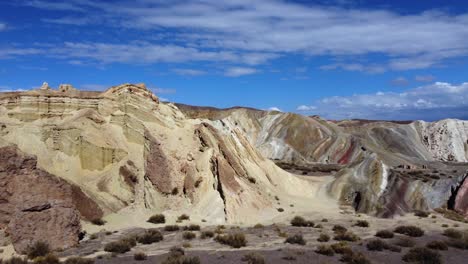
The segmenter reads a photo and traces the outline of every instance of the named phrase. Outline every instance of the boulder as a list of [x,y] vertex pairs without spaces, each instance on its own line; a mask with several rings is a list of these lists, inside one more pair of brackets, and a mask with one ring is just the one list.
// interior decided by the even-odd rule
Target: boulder
[[63,180],[36,167],[37,161],[34,156],[24,155],[14,146],[0,147],[0,218],[2,227],[6,226],[15,250],[20,253],[25,253],[29,245],[37,241],[47,242],[52,249],[64,249],[78,245],[81,228],[80,221],[80,214],[73,201],[73,187]]

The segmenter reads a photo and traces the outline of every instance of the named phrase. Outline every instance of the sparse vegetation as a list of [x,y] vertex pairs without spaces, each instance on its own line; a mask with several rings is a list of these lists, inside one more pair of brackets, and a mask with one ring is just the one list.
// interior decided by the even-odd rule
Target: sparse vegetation
[[347,253],[343,255],[343,256],[341,259],[342,262],[352,264],[368,264],[372,263],[368,260],[366,256],[360,252],[354,253],[356,252],[351,251]]
[[282,208],[278,208],[277,211],[280,212],[284,212],[284,209]]
[[254,252],[252,252],[243,256],[242,260],[243,262],[247,262],[249,264],[265,264],[265,260],[263,256],[258,253]]
[[29,259],[34,259],[38,257],[43,257],[50,253],[50,248],[48,243],[43,241],[38,241],[29,245],[26,250],[26,254]]
[[254,227],[255,229],[259,229],[264,228],[264,225],[263,225],[259,223],[257,223]]
[[332,249],[338,254],[347,254],[352,253],[352,251],[347,242],[340,242],[331,245]]
[[448,237],[450,238],[457,239],[461,239],[463,237],[463,233],[461,231],[452,228],[444,230],[443,235]]
[[154,229],[148,229],[150,230],[146,230],[145,233],[139,236],[138,236],[137,240],[139,243],[147,245],[159,242],[163,240],[163,236],[158,230]]
[[332,229],[335,233],[345,233],[347,230],[348,229],[343,226],[339,225],[334,225]]
[[295,234],[295,235],[287,237],[287,240],[286,238],[285,243],[291,244],[306,245],[306,242],[301,234]]
[[25,258],[15,257],[13,257],[7,260],[1,260],[0,258],[0,263],[3,264],[28,264],[28,260]]
[[162,224],[166,222],[165,216],[162,214],[157,214],[152,216],[148,219],[148,221],[147,222],[155,224]]
[[370,241],[369,241],[366,246],[369,251],[383,251],[388,248],[388,244],[384,241],[380,239],[375,239]]
[[34,263],[37,264],[60,264],[60,261],[58,257],[50,253],[45,256],[38,257],[34,259]]
[[468,220],[465,220],[465,217],[462,215],[453,210],[451,210],[443,208],[438,208],[433,211],[436,211],[438,213],[442,214],[445,218],[455,221],[466,223],[468,223]]
[[179,231],[180,229],[181,228],[177,225],[168,225],[164,227],[164,231],[170,232]]
[[319,245],[317,249],[315,251],[316,253],[327,256],[334,256],[335,252],[331,246],[327,245]]
[[431,264],[438,264],[442,263],[442,258],[440,254],[440,253],[431,250],[426,248],[418,247],[420,248],[414,248],[410,250],[407,254],[403,256],[402,260],[406,262],[416,263]]
[[90,258],[74,257],[70,257],[72,258],[68,258],[64,263],[65,264],[94,264],[95,260]]
[[430,249],[444,251],[448,250],[448,246],[445,242],[441,241],[431,241],[425,246]]
[[412,237],[420,237],[424,235],[424,231],[420,228],[415,226],[399,226],[393,231],[396,233],[397,233]]
[[202,239],[213,238],[214,236],[214,232],[212,231],[203,231],[201,234],[200,238]]
[[169,255],[166,259],[162,261],[162,264],[200,264],[201,262],[199,258],[197,257],[191,257],[185,256],[185,253],[183,249],[178,247],[173,247],[175,248],[172,248]]
[[185,227],[184,230],[193,231],[200,231],[201,229],[202,228],[198,225],[192,224],[190,225]]
[[178,221],[183,222],[181,221],[186,221],[190,220],[190,217],[188,215],[184,214],[183,214],[178,217]]
[[338,233],[334,236],[334,240],[341,241],[347,241],[354,242],[360,240],[360,239],[357,235],[350,231],[346,232]]
[[418,217],[425,218],[429,217],[430,213],[429,212],[417,210],[417,211],[414,212],[414,215]]
[[143,252],[136,252],[134,255],[134,260],[139,261],[143,261],[147,259],[147,255]]
[[192,240],[196,238],[196,234],[192,232],[188,231],[184,232],[182,235],[183,239],[188,240]]
[[311,221],[308,221],[304,219],[305,218],[299,216],[295,216],[291,221],[291,225],[297,227],[313,227],[314,225],[315,224]]
[[403,237],[399,238],[393,243],[396,245],[401,247],[410,248],[415,246],[417,244],[411,238]]
[[356,226],[365,228],[369,227],[369,222],[364,220],[360,220],[354,225]]
[[377,232],[375,236],[381,238],[386,239],[390,239],[394,237],[394,233],[392,231],[388,230],[381,230]]
[[231,246],[233,248],[238,248],[245,247],[247,244],[247,240],[244,234],[242,233],[233,233],[229,234],[222,234],[218,235],[215,237],[215,241],[222,244]]
[[105,245],[104,250],[104,251],[114,253],[118,253],[122,254],[130,251],[133,246],[129,243],[127,241],[121,240],[119,241],[117,241],[111,242]]
[[105,222],[104,220],[100,218],[96,218],[96,219],[91,220],[91,223],[98,226],[102,226],[106,224],[106,220]]
[[329,235],[322,233],[317,240],[319,242],[327,242],[331,240],[329,239],[331,239]]

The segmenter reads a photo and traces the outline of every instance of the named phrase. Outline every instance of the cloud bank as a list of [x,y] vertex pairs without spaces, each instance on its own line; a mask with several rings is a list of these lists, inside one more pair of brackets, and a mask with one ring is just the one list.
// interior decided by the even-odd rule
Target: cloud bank
[[468,83],[463,83],[458,85],[442,82],[436,82],[436,83],[407,90],[401,93],[387,92],[380,92],[373,94],[359,94],[351,96],[337,96],[324,98],[314,103],[314,107],[310,107],[303,105],[298,107],[297,111],[306,114],[317,114],[329,119],[350,119],[354,118],[371,119],[398,120],[416,120],[420,119],[429,121],[436,120],[448,117],[463,119],[468,119]]

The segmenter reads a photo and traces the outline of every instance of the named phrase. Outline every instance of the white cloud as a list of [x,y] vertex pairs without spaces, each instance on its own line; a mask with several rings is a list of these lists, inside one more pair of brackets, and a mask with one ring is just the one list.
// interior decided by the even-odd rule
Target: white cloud
[[416,88],[410,89],[400,93],[388,92],[379,92],[375,94],[358,94],[351,96],[337,96],[324,98],[316,102],[314,112],[327,118],[334,119],[362,118],[369,119],[375,119],[412,120],[416,119],[431,120],[448,117],[464,119],[468,119],[468,82],[457,85],[441,82],[437,82],[432,84]]
[[435,80],[435,77],[431,75],[419,75],[415,76],[415,81],[422,82],[431,82]]
[[409,81],[404,77],[398,77],[394,79],[391,82],[392,85],[397,86],[405,86],[409,85]]
[[0,31],[6,30],[7,27],[5,23],[0,23]]
[[186,76],[199,76],[207,74],[208,73],[202,70],[192,69],[172,69],[172,73],[173,72],[179,75]]
[[[167,41],[176,40],[188,47],[196,47],[197,52],[179,48],[174,44],[156,48],[175,57],[177,61],[204,60],[208,57],[214,60],[226,61],[225,57],[234,52],[245,64],[259,64],[286,54],[302,54],[308,56],[328,55],[349,58],[356,55],[381,54],[388,60],[381,65],[374,65],[370,62],[356,64],[344,62],[334,68],[377,73],[389,69],[396,70],[419,69],[430,67],[441,63],[450,58],[459,58],[468,55],[468,14],[453,15],[442,11],[428,11],[410,14],[403,14],[382,9],[359,9],[353,6],[347,8],[318,5],[304,5],[296,3],[276,0],[233,0],[206,1],[199,0],[185,1],[119,1],[113,2],[81,0],[71,0],[64,3],[43,0],[27,1],[29,6],[54,10],[86,11],[86,17],[89,23],[100,23],[118,28],[122,27],[147,30],[165,30]],[[137,49],[126,50],[124,58],[133,57],[142,53]],[[56,23],[72,21],[68,16],[48,21]],[[121,61],[108,54],[102,58],[109,62]],[[154,52],[150,52],[150,57],[155,57]],[[153,44],[142,47],[150,48]],[[184,56],[178,56],[180,51]],[[80,49],[76,46],[72,49]],[[78,58],[79,53],[74,54]]]
[[324,70],[335,70],[339,69],[347,71],[364,72],[372,74],[375,74],[382,73],[388,70],[386,66],[380,65],[366,65],[359,63],[338,63],[334,64],[324,65],[320,67],[319,68],[319,69]]
[[276,107],[271,107],[266,110],[271,111],[283,112],[280,108]]
[[230,77],[236,77],[253,74],[257,72],[257,70],[253,68],[236,67],[232,67],[225,70],[224,75]]
[[317,107],[313,106],[303,105],[301,105],[297,107],[296,110],[302,112],[309,112],[317,109]]

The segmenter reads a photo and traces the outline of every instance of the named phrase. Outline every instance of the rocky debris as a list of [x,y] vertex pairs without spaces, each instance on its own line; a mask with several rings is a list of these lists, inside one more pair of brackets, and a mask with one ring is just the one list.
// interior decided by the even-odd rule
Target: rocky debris
[[[37,241],[46,241],[52,249],[61,249],[76,246],[79,241],[79,234],[81,230],[80,216],[94,217],[102,215],[100,209],[78,188],[38,168],[36,158],[22,153],[14,146],[0,147],[0,217],[3,227],[7,226],[7,231],[10,235],[14,247],[17,252],[24,253],[30,243]],[[82,214],[76,207],[83,209]]]
[[77,89],[76,89],[70,84],[60,84],[58,91],[61,92],[65,93],[68,92],[77,91]]
[[47,91],[51,90],[51,88],[47,82],[44,82],[40,88],[40,90],[44,90]]

